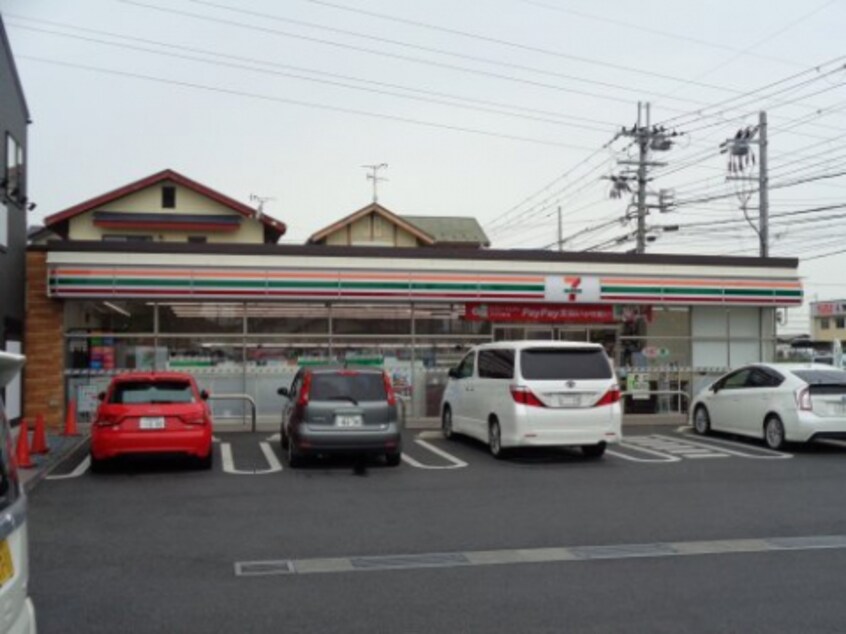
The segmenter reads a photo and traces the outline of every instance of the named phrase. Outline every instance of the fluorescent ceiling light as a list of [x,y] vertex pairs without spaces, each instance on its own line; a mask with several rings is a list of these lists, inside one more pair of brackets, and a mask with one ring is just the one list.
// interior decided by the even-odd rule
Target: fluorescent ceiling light
[[120,314],[127,317],[131,317],[131,313],[125,309],[115,304],[108,301],[102,301],[103,305]]

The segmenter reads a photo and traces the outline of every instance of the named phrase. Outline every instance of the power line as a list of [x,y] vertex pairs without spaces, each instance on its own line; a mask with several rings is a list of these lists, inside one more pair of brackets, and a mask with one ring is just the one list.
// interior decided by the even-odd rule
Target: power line
[[[311,3],[335,9],[417,27],[517,49],[547,55],[578,62],[668,80],[695,85],[724,92],[737,92],[732,89],[715,85],[629,66],[549,49],[537,46],[485,35],[388,14],[380,13],[325,0],[303,0]],[[206,0],[188,0],[195,3],[270,19],[279,19],[279,16],[259,12],[249,11],[228,5]]]
[[469,133],[483,136],[586,151],[587,147],[529,137],[525,137],[472,128],[362,110],[267,95],[178,80],[168,79],[126,71],[122,71],[26,55],[17,55],[18,58],[47,64],[136,79],[163,84],[178,86],[234,96],[317,109],[356,115],[432,128]]
[[[603,94],[477,69],[369,48],[235,21],[149,4],[135,0],[115,0],[121,3],[161,12],[280,36],[400,60],[466,73],[489,77],[541,88],[560,91],[603,100],[624,103],[629,103],[629,99],[608,94]],[[380,42],[404,48],[408,48],[463,59],[517,69],[579,82],[632,92],[642,92],[629,86],[576,77],[546,70],[459,53],[452,51],[412,44],[408,42],[349,31],[229,6],[202,2],[198,0],[188,0],[200,4],[205,4],[235,12],[309,27]],[[675,100],[672,95],[655,95]]]
[[818,6],[811,11],[796,18],[783,27],[757,40],[741,51],[724,61],[697,76],[697,79],[707,76],[726,66],[734,61],[744,54],[761,45],[779,36],[791,28],[815,15],[835,2],[835,0],[826,0],[824,3]]
[[[604,128],[554,119],[504,111],[480,106],[472,106],[431,98],[399,93],[381,89],[347,84],[337,81],[304,76],[288,72],[271,70],[259,67],[207,59],[176,53],[160,51],[153,49],[67,33],[63,33],[22,25],[15,25],[16,28],[80,40],[128,50],[138,51],[171,58],[203,63],[219,67],[226,67],[270,75],[284,77],[338,87],[350,90],[360,91],[430,103],[519,118],[527,120],[601,132],[608,132],[608,127]],[[192,49],[203,54],[229,57],[218,53],[201,49]],[[392,85],[402,90],[417,92],[426,92],[403,86]],[[285,66],[262,60],[256,60],[257,63],[275,66]],[[346,77],[353,81],[369,81],[353,77]],[[446,95],[450,99],[463,99],[462,97]],[[373,84],[390,85],[383,82],[368,82]],[[307,72],[320,72],[307,69],[301,69]],[[158,45],[169,46],[165,43],[157,42]],[[344,75],[329,74],[340,77]],[[506,108],[514,106],[501,105]]]
[[[5,17],[89,33],[111,37],[178,50],[218,57],[322,76],[348,80],[427,95],[472,103],[505,108],[580,122],[595,124],[599,126],[617,126],[610,122],[592,118],[559,113],[554,111],[532,108],[516,104],[512,104],[469,97],[376,80],[281,63],[264,59],[233,55],[211,50],[174,44],[150,39],[134,37],[127,34],[88,28],[77,25],[33,18],[7,13]],[[21,25],[15,25],[15,28],[21,28],[85,40],[86,38],[70,34],[37,29]],[[100,43],[106,43],[117,46],[119,43],[90,40]]]
[[667,31],[643,25],[638,25],[605,16],[590,14],[585,12],[533,0],[519,0],[525,3],[534,6],[604,23],[612,24],[621,27],[651,34],[686,43],[692,43],[719,50],[723,50],[768,61],[795,66],[805,66],[789,59],[760,54],[745,49],[741,49],[723,44],[717,43],[688,35],[682,35],[671,31]]

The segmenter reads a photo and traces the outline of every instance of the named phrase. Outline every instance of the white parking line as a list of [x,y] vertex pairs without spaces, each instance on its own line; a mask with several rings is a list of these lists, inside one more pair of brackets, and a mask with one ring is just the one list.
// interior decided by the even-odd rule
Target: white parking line
[[645,463],[667,463],[680,462],[681,458],[628,443],[622,441],[618,446],[622,448],[626,448],[634,451],[653,455],[658,457],[657,459],[643,458],[625,454],[611,449],[606,449],[606,454],[622,459],[634,462]]
[[276,454],[268,442],[261,442],[260,447],[268,462],[270,469],[267,471],[261,472],[263,473],[278,472],[284,470]]
[[[755,454],[738,450],[736,447],[743,447],[740,444],[716,438],[708,438],[707,442],[703,442],[685,439],[682,442],[714,451],[726,453],[730,455],[751,459],[773,460],[776,459],[788,459],[793,457],[793,454],[762,448],[755,448],[755,450],[766,455]],[[654,437],[674,440],[672,437],[656,434]]]
[[432,470],[449,470],[463,468],[469,464],[424,440],[418,438],[414,440],[416,444],[441,457],[450,463],[449,465],[428,465],[420,462],[403,452],[402,456],[402,460],[411,466],[416,468]]
[[222,466],[224,472],[236,475],[261,475],[278,472],[282,471],[282,466],[269,444],[265,442],[259,443],[260,448],[266,459],[269,465],[269,469],[257,470],[240,470],[235,467],[232,451],[231,444],[227,442],[222,442],[220,446]]
[[713,447],[706,447],[693,445],[684,440],[671,437],[662,437],[658,435],[650,435],[648,436],[640,436],[630,437],[628,441],[640,449],[650,448],[659,452],[668,454],[682,458],[725,458],[730,457],[728,453]]
[[45,478],[48,480],[61,480],[75,478],[79,477],[85,473],[90,467],[90,456],[86,455],[84,459],[80,462],[74,470],[66,474],[60,475],[49,475]]

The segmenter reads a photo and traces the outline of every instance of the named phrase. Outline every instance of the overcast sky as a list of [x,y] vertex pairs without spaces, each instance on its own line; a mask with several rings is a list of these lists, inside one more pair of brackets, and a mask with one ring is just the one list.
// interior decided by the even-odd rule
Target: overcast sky
[[[652,120],[680,133],[671,151],[654,153],[652,160],[668,163],[655,171],[651,189],[672,189],[681,205],[668,214],[652,212],[649,225],[682,225],[680,232],[661,234],[648,251],[757,254],[756,236],[743,220],[718,144],[742,127],[757,124],[757,110],[767,109],[771,129],[769,158],[771,170],[772,255],[814,256],[846,248],[846,176],[832,176],[846,169],[845,0],[672,1],[668,0],[489,0],[476,2],[357,0],[0,0],[33,120],[29,133],[30,198],[38,204],[30,222],[168,166],[249,204],[251,194],[274,198],[264,209],[289,225],[285,241],[302,242],[313,232],[370,202],[371,191],[361,164],[387,163],[379,201],[398,214],[477,216],[497,247],[543,247],[556,240],[556,206],[562,205],[565,236],[604,223],[603,229],[578,235],[564,246],[578,251],[630,233],[634,225],[613,222],[625,214],[628,197],[610,200],[608,176],[617,172],[616,161],[633,153],[626,138],[610,142],[619,126],[634,124],[639,100],[652,102]],[[801,263],[808,298],[846,297],[846,254]],[[802,330],[807,323],[807,308],[791,312],[789,330]],[[752,195],[749,215],[758,214]],[[627,241],[613,250],[633,248]]]

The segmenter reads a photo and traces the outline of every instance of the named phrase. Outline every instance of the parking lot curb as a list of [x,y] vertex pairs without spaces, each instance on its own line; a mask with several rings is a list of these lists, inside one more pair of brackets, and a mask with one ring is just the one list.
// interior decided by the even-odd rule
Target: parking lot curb
[[88,435],[86,434],[79,437],[68,439],[56,450],[51,450],[47,459],[33,470],[21,470],[25,472],[22,477],[24,491],[28,494],[43,480],[68,456],[88,441]]

